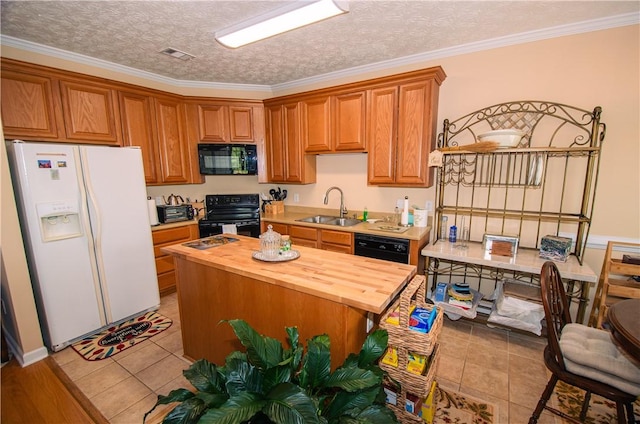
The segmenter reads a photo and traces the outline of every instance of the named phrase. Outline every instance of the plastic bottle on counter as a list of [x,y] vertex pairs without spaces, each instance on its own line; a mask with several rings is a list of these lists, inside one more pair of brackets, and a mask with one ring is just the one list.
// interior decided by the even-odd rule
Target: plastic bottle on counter
[[443,215],[441,218],[441,223],[439,239],[445,240],[447,239],[448,231],[448,217]]
[[363,221],[365,221],[366,223],[368,216],[368,211],[366,206],[364,207],[363,216]]
[[449,242],[452,243],[456,243],[457,239],[457,227],[454,225],[450,227],[449,238]]

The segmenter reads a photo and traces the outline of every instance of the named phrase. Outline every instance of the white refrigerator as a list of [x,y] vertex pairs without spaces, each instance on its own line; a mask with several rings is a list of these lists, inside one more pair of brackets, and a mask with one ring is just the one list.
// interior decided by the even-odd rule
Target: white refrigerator
[[127,148],[13,141],[7,143],[13,181],[34,292],[44,339],[50,350],[57,351],[87,335],[93,334],[106,327],[159,307],[160,302],[141,153],[139,148]]

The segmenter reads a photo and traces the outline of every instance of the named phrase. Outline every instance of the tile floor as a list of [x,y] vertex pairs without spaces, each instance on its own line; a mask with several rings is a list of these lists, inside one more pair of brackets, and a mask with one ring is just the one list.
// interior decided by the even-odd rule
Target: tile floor
[[[463,320],[457,321],[446,319],[440,336],[441,352],[436,378],[440,386],[493,402],[497,407],[495,423],[526,423],[546,383],[548,375],[542,360],[542,352],[546,343],[545,339],[493,328]],[[158,394],[166,395],[175,388],[190,386],[181,373],[191,364],[182,357],[182,348],[177,298],[175,294],[162,297],[159,312],[173,320],[173,324],[168,330],[110,358],[100,361],[86,361],[69,347],[52,356],[72,380],[111,423],[118,424],[141,423],[142,416],[154,405]],[[554,416],[545,411],[539,422],[543,424],[556,422]]]
[[142,423],[142,416],[155,405],[158,394],[166,395],[173,389],[181,387],[190,388],[188,381],[182,376],[182,371],[190,366],[190,362],[183,358],[180,321],[176,294],[161,297],[159,313],[173,320],[173,324],[167,330],[110,358],[98,361],[86,361],[70,347],[64,349],[52,355],[62,369],[97,408],[111,423],[118,424]]

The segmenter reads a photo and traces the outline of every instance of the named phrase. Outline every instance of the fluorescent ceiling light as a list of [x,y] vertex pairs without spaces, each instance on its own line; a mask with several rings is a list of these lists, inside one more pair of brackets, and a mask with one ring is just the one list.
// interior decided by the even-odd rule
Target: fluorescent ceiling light
[[339,0],[321,0],[312,2],[306,1],[297,1],[293,4],[245,21],[215,33],[215,39],[226,47],[235,48],[307,25],[341,14],[348,12],[348,4]]

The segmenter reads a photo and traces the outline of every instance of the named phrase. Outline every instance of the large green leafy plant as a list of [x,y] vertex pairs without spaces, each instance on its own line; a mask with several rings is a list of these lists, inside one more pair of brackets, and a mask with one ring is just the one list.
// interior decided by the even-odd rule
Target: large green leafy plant
[[224,366],[217,366],[204,359],[198,360],[182,373],[197,390],[177,389],[165,396],[160,395],[154,408],[145,414],[145,418],[160,404],[180,403],[164,417],[163,424],[209,423],[224,424],[241,423],[318,424],[388,424],[397,422],[395,415],[386,405],[382,382],[384,373],[376,363],[386,349],[388,341],[387,330],[377,330],[369,334],[358,354],[351,353],[341,366],[331,373],[330,342],[328,335],[313,336],[307,343],[306,355],[298,339],[298,330],[294,327],[286,327],[289,348],[284,348],[280,341],[259,334],[243,320],[230,320],[230,325],[247,352],[233,352],[226,359]]

